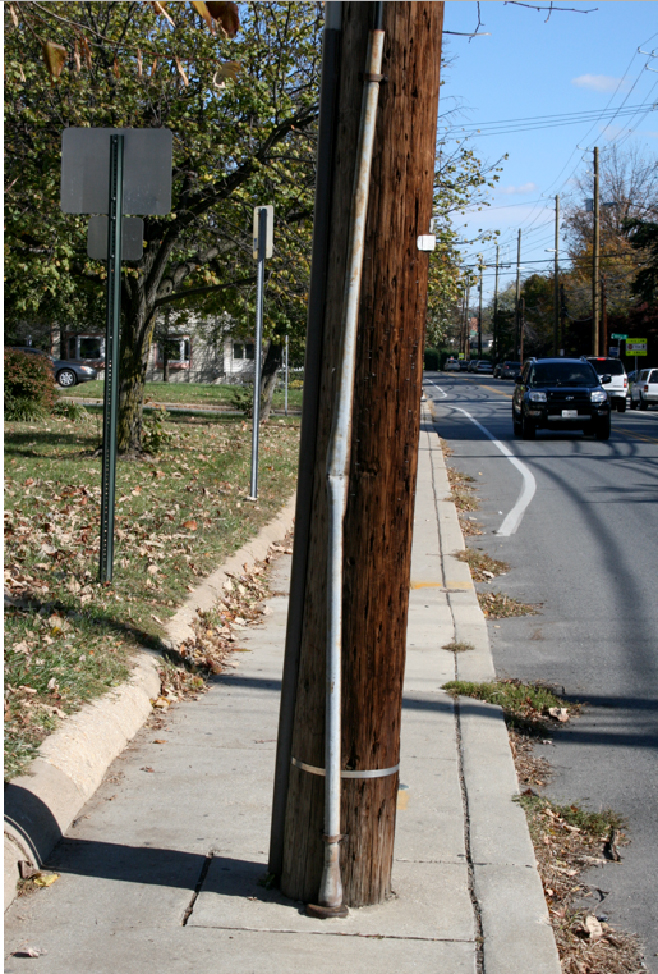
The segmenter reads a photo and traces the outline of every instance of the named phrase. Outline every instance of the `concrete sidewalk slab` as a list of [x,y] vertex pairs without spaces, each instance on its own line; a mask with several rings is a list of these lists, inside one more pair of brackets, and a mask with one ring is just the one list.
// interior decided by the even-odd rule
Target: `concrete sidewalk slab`
[[[173,972],[315,972],[334,974],[345,967],[356,974],[427,972],[449,974],[558,974],[560,969],[521,808],[511,800],[518,789],[501,711],[469,701],[456,702],[439,688],[470,656],[472,673],[490,672],[485,624],[461,562],[449,563],[441,547],[444,534],[452,551],[462,544],[454,506],[444,500],[447,480],[437,437],[427,417],[421,438],[406,670],[402,716],[401,761],[393,884],[396,896],[381,906],[351,910],[348,919],[320,922],[304,915],[301,906],[258,884],[266,868],[287,599],[281,594],[270,598],[263,626],[245,630],[235,671],[216,679],[204,698],[172,706],[158,735],[143,728],[115,762],[49,862],[62,876],[52,887],[12,906],[6,916],[6,942],[9,952],[27,943],[48,951],[38,959],[42,974],[130,974],[154,968]],[[284,555],[274,567],[273,591],[287,592],[290,559]],[[460,631],[469,631],[475,650],[456,655],[443,649]],[[22,960],[9,956],[7,972],[22,970]]]

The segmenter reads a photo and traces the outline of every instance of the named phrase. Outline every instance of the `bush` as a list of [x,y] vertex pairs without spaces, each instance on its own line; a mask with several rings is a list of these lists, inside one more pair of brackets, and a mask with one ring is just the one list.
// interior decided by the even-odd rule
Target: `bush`
[[253,387],[236,386],[231,398],[231,404],[235,410],[244,413],[245,417],[250,418],[253,416]]
[[53,411],[54,415],[76,422],[87,417],[88,413],[84,406],[76,402],[70,402],[58,401],[55,405]]
[[52,364],[46,355],[34,354],[5,348],[4,357],[4,378],[5,390],[4,413],[6,420],[21,420],[38,418],[50,412],[54,402],[54,378]]
[[429,371],[439,371],[439,352],[435,349],[430,348],[424,350],[424,370]]

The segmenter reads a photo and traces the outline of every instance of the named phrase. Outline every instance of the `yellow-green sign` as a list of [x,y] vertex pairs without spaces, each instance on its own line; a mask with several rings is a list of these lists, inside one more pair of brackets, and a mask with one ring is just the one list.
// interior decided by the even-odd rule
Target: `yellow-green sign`
[[635,338],[628,338],[625,343],[627,356],[647,356],[648,353],[647,348],[647,339]]

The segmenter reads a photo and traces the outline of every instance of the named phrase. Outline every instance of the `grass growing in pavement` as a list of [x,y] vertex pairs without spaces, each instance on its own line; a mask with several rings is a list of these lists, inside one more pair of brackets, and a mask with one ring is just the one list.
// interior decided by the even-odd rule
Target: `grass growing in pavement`
[[542,729],[545,719],[551,717],[551,710],[571,714],[579,712],[579,705],[567,704],[547,688],[537,684],[527,684],[515,679],[490,682],[449,681],[442,687],[453,696],[466,696],[499,705],[507,718],[513,725],[520,722],[526,726],[534,723],[538,725],[538,729]]
[[166,424],[173,438],[157,457],[118,461],[114,577],[111,587],[98,585],[100,498],[100,459],[93,455],[99,441],[98,417],[86,414],[75,421],[55,416],[41,422],[5,424],[5,585],[11,599],[5,614],[5,775],[10,777],[25,767],[61,714],[76,711],[84,701],[127,679],[131,655],[141,646],[157,646],[165,623],[196,583],[268,522],[295,489],[299,426],[295,421],[273,421],[260,432],[259,503],[247,502],[252,427],[238,417],[169,420]]
[[[145,389],[145,404],[150,402],[177,404],[189,404],[210,408],[214,406],[218,408],[231,407],[236,390],[243,388],[234,384],[190,383],[179,381],[171,382],[158,381],[147,383]],[[62,396],[88,399],[103,399],[104,380],[95,380],[90,382],[79,384],[68,390],[59,390]],[[291,409],[301,410],[304,389],[288,388],[288,404]],[[282,409],[284,405],[284,391],[281,389],[274,392],[273,403],[275,409]]]

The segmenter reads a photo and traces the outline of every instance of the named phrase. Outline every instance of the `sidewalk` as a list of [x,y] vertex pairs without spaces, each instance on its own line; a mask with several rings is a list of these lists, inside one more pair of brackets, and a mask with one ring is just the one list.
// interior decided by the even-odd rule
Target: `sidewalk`
[[[463,545],[438,440],[424,409],[416,508],[402,736],[401,770],[393,886],[397,896],[385,905],[352,910],[346,920],[317,921],[305,916],[300,906],[257,884],[266,869],[290,557],[282,556],[275,568],[269,614],[263,627],[246,631],[238,669],[216,680],[205,697],[172,708],[161,731],[141,730],[114,764],[47,865],[62,875],[50,888],[14,902],[6,914],[6,952],[40,947],[39,970],[45,974],[139,974],[146,970],[224,974],[260,972],[365,972],[469,974],[559,974],[560,969],[523,812],[511,799],[517,788],[505,727],[499,709],[474,701],[455,702],[438,688],[448,679],[486,679],[494,675],[485,626],[466,565],[450,556]],[[441,648],[455,638],[474,645],[471,652],[453,654]],[[6,972],[23,971],[32,961],[9,955]]]

